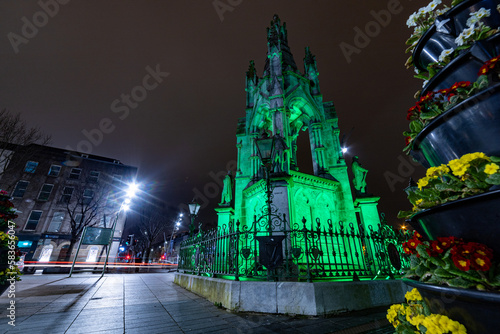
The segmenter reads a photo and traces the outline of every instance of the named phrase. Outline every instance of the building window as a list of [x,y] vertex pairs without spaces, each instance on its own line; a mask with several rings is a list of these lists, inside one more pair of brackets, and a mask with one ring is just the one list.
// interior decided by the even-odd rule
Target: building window
[[120,186],[121,185],[122,175],[114,174],[113,177],[113,182],[112,180],[113,185],[118,186]]
[[24,167],[24,172],[31,173],[35,173],[36,169],[38,165],[38,162],[32,161],[28,161],[26,164],[25,169]]
[[75,224],[78,225],[82,222],[83,216],[82,214],[76,214],[74,218]]
[[42,213],[42,211],[35,210],[31,211],[31,212],[26,225],[25,230],[35,230],[41,217]]
[[12,197],[22,198],[24,195],[29,184],[29,182],[27,181],[22,180],[18,181],[14,190],[12,194]]
[[70,171],[69,179],[79,179],[80,175],[82,171],[82,169],[78,168],[72,168],[71,173]]
[[53,189],[54,185],[52,184],[44,184],[42,187],[38,196],[38,200],[43,201],[47,201]]
[[83,204],[86,205],[90,204],[94,195],[94,191],[91,189],[85,189],[83,193]]
[[50,170],[49,168],[48,176],[56,177],[60,175],[59,174],[61,170],[62,167],[59,165],[51,165]]
[[61,232],[61,228],[63,220],[64,220],[65,212],[55,212],[52,219],[47,231],[48,232]]
[[64,187],[62,196],[61,198],[61,202],[64,203],[69,203],[74,190],[74,187]]
[[99,171],[90,171],[88,179],[89,184],[90,183],[97,183],[100,173]]

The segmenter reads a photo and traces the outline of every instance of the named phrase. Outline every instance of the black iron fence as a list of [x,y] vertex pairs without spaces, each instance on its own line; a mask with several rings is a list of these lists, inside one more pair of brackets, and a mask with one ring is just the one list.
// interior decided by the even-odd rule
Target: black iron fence
[[272,230],[264,228],[256,220],[251,226],[241,226],[239,222],[231,223],[206,232],[202,231],[181,243],[178,268],[179,272],[238,280],[243,279],[293,281],[348,280],[386,278],[399,275],[403,268],[409,267],[409,258],[403,251],[401,244],[407,239],[404,233],[396,233],[390,226],[383,224],[374,229],[363,230],[351,223],[339,222],[335,224],[330,220],[323,225],[318,218],[308,229],[306,220],[302,219],[302,224],[282,224],[282,228]]

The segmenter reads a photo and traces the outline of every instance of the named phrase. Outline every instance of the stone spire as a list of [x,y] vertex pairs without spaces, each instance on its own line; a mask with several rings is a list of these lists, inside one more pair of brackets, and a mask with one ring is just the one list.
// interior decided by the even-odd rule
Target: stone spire
[[246,108],[252,108],[254,105],[255,93],[258,82],[258,78],[256,73],[255,64],[253,60],[250,61],[248,72],[247,70],[246,75],[246,86],[245,90],[247,94],[246,95]]
[[274,54],[279,55],[280,57],[281,72],[290,71],[298,73],[297,66],[291,53],[288,43],[286,25],[284,22],[282,26],[278,15],[274,15],[274,17],[269,28],[267,28],[268,50],[266,62],[264,70],[264,77],[270,75],[270,63],[269,59],[273,57]]
[[310,81],[311,95],[315,96],[320,94],[319,78],[318,80],[319,73],[317,68],[317,64],[315,56],[311,53],[309,47],[306,47],[305,50],[304,65],[305,75]]

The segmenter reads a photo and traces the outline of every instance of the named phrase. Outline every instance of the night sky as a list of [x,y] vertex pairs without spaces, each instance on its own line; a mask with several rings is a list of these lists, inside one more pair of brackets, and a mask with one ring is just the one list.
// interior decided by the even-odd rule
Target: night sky
[[[411,31],[405,26],[408,16],[428,2],[401,0],[306,1],[222,0],[218,1],[124,0],[43,0],[39,1],[5,0],[0,2],[0,107],[19,112],[28,123],[51,135],[54,147],[90,150],[94,154],[111,157],[139,168],[138,181],[146,185],[144,189],[156,194],[169,205],[176,207],[191,200],[197,191],[213,198],[214,180],[210,175],[222,174],[236,157],[235,134],[237,119],[245,115],[245,75],[250,60],[255,60],[258,76],[262,75],[267,48],[266,30],[275,13],[287,24],[289,44],[299,69],[303,71],[304,48],[308,45],[317,59],[323,100],[335,102],[341,135],[348,135],[346,161],[350,164],[353,155],[358,155],[363,166],[369,170],[367,178],[368,192],[381,196],[379,211],[385,212],[389,222],[396,223],[397,210],[410,208],[403,190],[410,175],[419,178],[424,168],[408,165],[408,158],[401,152],[405,142],[402,134],[408,127],[405,111],[414,104],[413,94],[421,87],[421,81],[413,78],[413,71],[405,69],[405,42]],[[210,223],[217,219],[212,209],[220,197],[219,193],[201,212],[201,218]],[[303,171],[310,170],[310,157],[298,162]],[[364,39],[358,35],[367,28],[370,35]],[[51,15],[41,14],[44,2]],[[85,132],[95,142],[87,145]],[[340,45],[352,52],[346,57]],[[131,93],[135,94],[137,101],[127,100]]]

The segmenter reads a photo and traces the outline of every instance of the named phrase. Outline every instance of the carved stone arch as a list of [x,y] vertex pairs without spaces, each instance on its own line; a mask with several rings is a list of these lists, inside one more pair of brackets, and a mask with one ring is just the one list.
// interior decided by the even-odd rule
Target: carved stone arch
[[[294,197],[294,203],[295,207],[294,211],[295,217],[294,221],[301,224],[302,219],[304,216],[308,223],[309,227],[312,219],[311,211],[311,195],[309,190],[304,188],[300,188],[295,192]],[[298,227],[302,229],[302,224]]]
[[323,193],[322,193],[318,196],[315,207],[318,210],[316,211],[318,214],[318,218],[320,218],[321,224],[324,228],[327,224],[328,219],[334,220],[335,203],[332,197],[333,196],[327,196],[327,194]]

